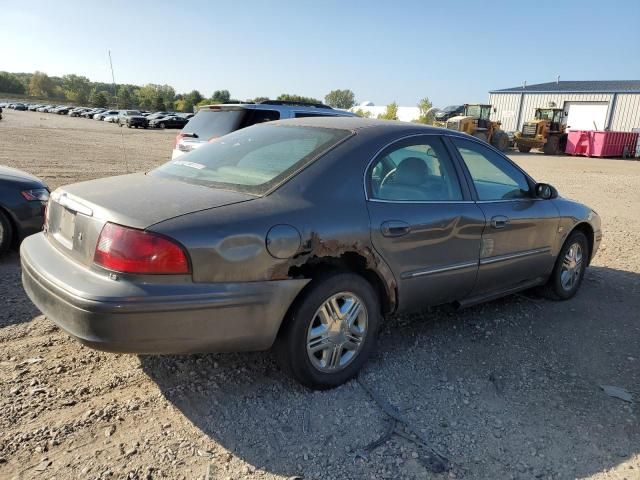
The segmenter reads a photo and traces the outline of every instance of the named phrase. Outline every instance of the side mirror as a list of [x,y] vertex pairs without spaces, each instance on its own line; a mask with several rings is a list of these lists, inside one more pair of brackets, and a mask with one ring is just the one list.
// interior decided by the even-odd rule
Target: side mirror
[[548,184],[544,183],[539,183],[535,185],[535,194],[537,198],[545,199],[546,200],[556,198],[558,197],[558,191],[552,186]]

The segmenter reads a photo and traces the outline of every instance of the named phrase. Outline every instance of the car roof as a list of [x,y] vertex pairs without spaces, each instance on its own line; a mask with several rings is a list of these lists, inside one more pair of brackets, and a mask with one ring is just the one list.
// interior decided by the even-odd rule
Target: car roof
[[305,117],[293,119],[288,119],[269,122],[269,125],[286,125],[341,129],[355,131],[365,129],[375,129],[381,132],[393,132],[413,134],[417,133],[434,134],[453,134],[460,133],[455,131],[416,123],[412,123],[393,120],[382,120],[357,117],[339,116],[318,116],[316,117]]

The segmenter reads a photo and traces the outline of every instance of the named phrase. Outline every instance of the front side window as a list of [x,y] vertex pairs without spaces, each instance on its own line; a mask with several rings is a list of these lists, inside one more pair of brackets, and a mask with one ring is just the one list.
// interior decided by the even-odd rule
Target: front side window
[[458,179],[453,165],[442,142],[438,137],[432,136],[402,141],[384,151],[372,165],[368,173],[368,180],[371,198],[390,201],[457,201],[463,199]]
[[531,198],[530,187],[525,175],[507,160],[497,153],[479,143],[459,138],[452,138],[472,178],[479,200],[487,201]]
[[344,139],[352,135],[351,131],[326,128],[282,126],[261,124],[236,131],[199,148],[150,172],[150,174],[177,179],[189,183],[261,195],[280,183],[323,153]]

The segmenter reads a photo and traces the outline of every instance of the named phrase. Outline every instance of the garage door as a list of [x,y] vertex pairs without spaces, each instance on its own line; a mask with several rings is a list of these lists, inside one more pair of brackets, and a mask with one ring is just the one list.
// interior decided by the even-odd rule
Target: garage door
[[570,130],[603,130],[605,127],[608,104],[607,102],[565,102],[565,111],[568,115],[566,124]]

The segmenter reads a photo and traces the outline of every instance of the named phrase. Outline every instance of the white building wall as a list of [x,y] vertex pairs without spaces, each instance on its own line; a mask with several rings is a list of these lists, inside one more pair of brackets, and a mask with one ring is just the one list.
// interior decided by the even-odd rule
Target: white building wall
[[517,130],[517,123],[518,109],[520,104],[522,93],[511,93],[509,94],[491,94],[489,102],[496,111],[491,113],[491,119],[494,121],[501,121],[501,128],[506,131],[513,131]]
[[[607,118],[610,118],[610,129],[618,131],[630,131],[634,128],[640,128],[640,94],[583,93],[549,93],[515,92],[513,93],[491,93],[489,102],[497,110],[491,115],[492,120],[501,121],[503,130],[510,131],[520,130],[524,122],[534,117],[535,109],[541,107],[548,107],[550,102],[554,102],[558,108],[565,108],[565,102],[608,102]],[[521,101],[522,109],[518,116]]]
[[611,130],[620,131],[630,131],[634,128],[640,128],[640,94],[617,94],[613,110],[613,115],[611,123]]

